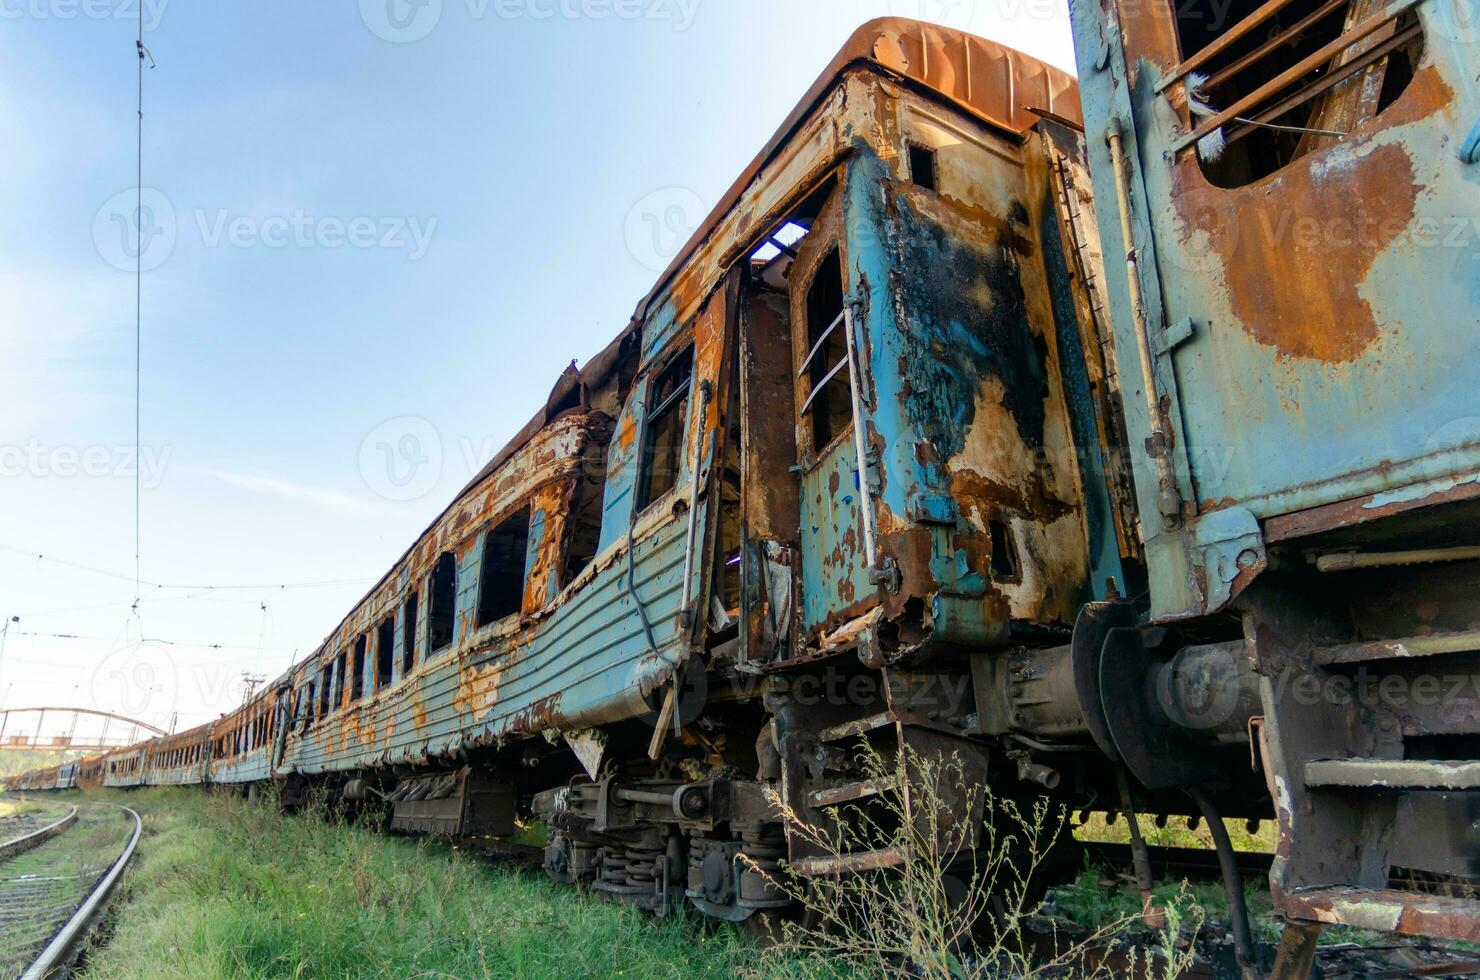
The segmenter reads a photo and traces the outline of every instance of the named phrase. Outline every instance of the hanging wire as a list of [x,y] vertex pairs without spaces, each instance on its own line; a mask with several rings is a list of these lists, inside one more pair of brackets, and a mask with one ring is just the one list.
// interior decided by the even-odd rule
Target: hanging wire
[[143,43],[143,2],[139,6],[138,31],[136,38],[137,66],[136,188],[136,208],[134,218],[136,237],[135,259],[136,263],[135,399],[134,512],[134,570],[135,590],[133,610],[137,616],[140,595],[141,569],[140,557],[141,549],[141,389],[142,317],[142,156],[143,134],[143,84],[146,49]]
[[[236,590],[279,590],[357,585],[362,585],[377,580],[368,576],[362,578],[278,583],[236,583],[220,584],[198,583],[162,583],[139,579],[136,585],[140,591],[145,587],[156,589],[185,590],[202,592]],[[82,563],[54,557],[31,550],[0,544],[0,552],[6,552],[96,575],[123,580],[131,578],[126,574],[108,570]]]

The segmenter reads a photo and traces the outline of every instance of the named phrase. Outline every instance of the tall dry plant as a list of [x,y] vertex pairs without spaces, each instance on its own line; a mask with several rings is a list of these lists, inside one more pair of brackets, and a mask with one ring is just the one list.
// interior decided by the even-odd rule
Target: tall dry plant
[[888,759],[865,742],[857,754],[862,776],[879,790],[865,802],[835,809],[836,820],[810,821],[778,797],[772,799],[793,840],[812,853],[834,858],[892,847],[904,856],[899,865],[878,871],[801,875],[785,866],[776,874],[749,862],[806,911],[798,919],[780,923],[781,937],[772,954],[794,964],[797,957],[835,962],[850,974],[930,978],[1113,977],[1130,968],[1132,975],[1169,980],[1184,973],[1193,960],[1192,944],[1178,941],[1183,926],[1200,927],[1202,910],[1185,902],[1169,903],[1167,924],[1151,953],[1134,946],[1120,949],[1112,959],[1103,954],[1136,918],[1119,919],[1074,940],[1058,933],[1051,922],[1030,936],[1025,923],[1042,909],[1037,880],[1049,852],[1066,828],[1067,811],[1041,796],[1026,805],[992,794],[978,771],[957,754],[943,755],[900,748],[897,759]]

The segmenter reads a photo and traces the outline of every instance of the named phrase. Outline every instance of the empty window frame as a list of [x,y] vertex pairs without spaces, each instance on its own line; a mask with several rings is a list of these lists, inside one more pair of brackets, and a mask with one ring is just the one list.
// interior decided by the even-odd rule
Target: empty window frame
[[645,404],[644,435],[635,507],[641,511],[676,485],[681,464],[693,365],[693,347],[689,346],[656,374],[649,386]]
[[1003,519],[991,516],[988,520],[991,548],[990,565],[993,579],[1000,582],[1021,582],[1021,566],[1010,525]]
[[319,701],[317,712],[320,718],[327,716],[330,705],[330,695],[332,684],[332,665],[326,665],[321,671],[319,681]]
[[429,579],[429,651],[435,653],[448,646],[453,642],[455,630],[455,614],[457,569],[455,556],[448,551],[439,555]]
[[366,635],[362,634],[357,640],[354,648],[353,669],[353,675],[351,685],[351,699],[357,701],[363,697],[367,640]]
[[377,630],[376,669],[376,690],[389,686],[393,679],[395,620],[393,614],[382,621]]
[[841,266],[838,250],[834,247],[820,263],[808,288],[806,300],[806,353],[797,373],[808,380],[801,413],[804,430],[810,433],[813,453],[819,452],[835,440],[848,427],[852,416]]
[[481,560],[476,623],[481,628],[521,610],[529,535],[530,512],[527,506],[507,518],[485,534]]
[[346,670],[348,654],[342,649],[336,661],[337,687],[332,701],[337,707],[343,705],[348,699],[349,686],[346,682],[347,676]]
[[939,191],[937,151],[929,147],[911,142],[906,145],[910,179],[915,185],[934,191]]
[[408,596],[403,605],[402,614],[402,677],[409,675],[414,668],[416,660],[416,645],[418,622],[418,595],[414,592]]
[[1415,12],[1392,4],[1382,26],[1359,37],[1356,28],[1379,9],[1335,0],[1296,0],[1275,5],[1258,0],[1167,0],[1169,14],[1174,20],[1191,126],[1195,129],[1216,114],[1225,121],[1184,152],[1195,152],[1205,177],[1217,187],[1243,186],[1278,170],[1299,157],[1329,145],[1384,110],[1404,91],[1418,66],[1424,41]]

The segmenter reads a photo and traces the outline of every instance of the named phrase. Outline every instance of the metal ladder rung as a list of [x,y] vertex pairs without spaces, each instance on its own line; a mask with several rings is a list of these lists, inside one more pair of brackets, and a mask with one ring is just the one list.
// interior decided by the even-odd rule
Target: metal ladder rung
[[906,856],[902,848],[890,847],[882,849],[833,856],[805,857],[791,862],[789,866],[794,873],[811,876],[831,874],[853,873],[897,866],[905,862]]
[[833,742],[840,741],[879,729],[893,723],[897,719],[891,710],[852,720],[822,729],[818,735],[819,742]]
[[801,377],[806,371],[822,346],[837,326],[845,317],[846,309],[840,311],[831,323],[821,333],[796,373],[796,377]]
[[815,808],[829,807],[876,795],[888,787],[893,780],[888,777],[876,777],[870,779],[845,783],[811,792],[807,795],[808,804]]
[[1286,894],[1282,910],[1286,915],[1305,920],[1414,935],[1437,935],[1453,939],[1480,941],[1480,905],[1466,897],[1437,895],[1398,889],[1369,889],[1340,885],[1297,889]]
[[1467,789],[1480,788],[1480,761],[1466,760],[1451,761],[1439,760],[1398,760],[1366,758],[1309,761],[1304,766],[1307,786],[1386,789]]
[[846,355],[829,370],[812,388],[802,406],[800,414],[805,414],[815,398],[820,394],[833,379],[848,363]]

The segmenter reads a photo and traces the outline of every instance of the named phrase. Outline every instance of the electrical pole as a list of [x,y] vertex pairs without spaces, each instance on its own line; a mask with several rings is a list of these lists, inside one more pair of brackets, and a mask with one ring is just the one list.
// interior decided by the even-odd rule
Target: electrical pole
[[8,637],[8,632],[11,625],[19,622],[19,616],[11,616],[6,618],[4,625],[0,629],[0,668],[3,668],[5,644]]
[[259,674],[254,674],[247,671],[241,671],[241,678],[244,690],[243,697],[243,704],[250,700],[257,687],[266,680],[265,675]]

